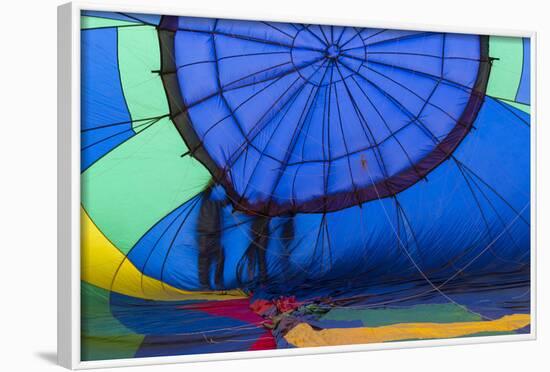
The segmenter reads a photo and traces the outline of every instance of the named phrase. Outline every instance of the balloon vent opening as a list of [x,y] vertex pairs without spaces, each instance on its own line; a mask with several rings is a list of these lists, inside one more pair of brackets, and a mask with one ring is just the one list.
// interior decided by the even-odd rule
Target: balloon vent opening
[[327,48],[326,53],[327,58],[333,59],[337,59],[340,55],[341,51],[339,46],[332,44],[334,45],[331,45]]

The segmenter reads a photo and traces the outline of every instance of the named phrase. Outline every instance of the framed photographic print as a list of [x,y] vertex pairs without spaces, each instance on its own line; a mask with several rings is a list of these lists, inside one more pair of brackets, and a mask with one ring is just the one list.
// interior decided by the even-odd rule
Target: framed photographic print
[[83,368],[395,348],[534,339],[535,204],[535,34],[531,32],[456,29],[327,20],[199,13],[184,9],[77,2],[59,7],[59,363],[69,368]]

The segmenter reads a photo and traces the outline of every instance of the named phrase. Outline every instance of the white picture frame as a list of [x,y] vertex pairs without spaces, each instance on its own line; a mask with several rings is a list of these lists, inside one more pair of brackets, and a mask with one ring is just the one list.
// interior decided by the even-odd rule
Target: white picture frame
[[[284,17],[237,10],[231,14],[197,10],[197,7],[163,7],[161,3],[139,0],[130,5],[109,1],[75,1],[58,7],[58,13],[58,360],[60,365],[72,369],[147,365],[219,360],[334,353],[360,351],[409,348],[531,340],[536,339],[537,318],[536,307],[536,214],[537,210],[536,169],[536,134],[537,130],[536,89],[536,32],[528,31],[499,30],[479,28],[462,28],[402,23],[385,23],[370,22],[367,18],[354,21],[329,18],[323,19],[290,13]],[[333,346],[312,348],[224,353],[94,361],[81,361],[80,353],[80,132],[80,15],[82,10],[108,11],[240,19],[247,20],[288,21],[305,23],[420,30],[499,35],[531,38],[531,203],[531,332],[526,334],[418,341],[405,341],[397,343]]]

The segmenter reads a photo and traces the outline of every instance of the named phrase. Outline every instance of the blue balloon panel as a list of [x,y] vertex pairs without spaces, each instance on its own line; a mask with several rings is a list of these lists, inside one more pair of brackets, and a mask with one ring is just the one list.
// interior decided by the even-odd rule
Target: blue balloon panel
[[[328,213],[299,213],[292,217],[270,217],[267,232],[269,239],[265,246],[266,281],[261,283],[260,267],[250,256],[253,224],[258,217],[235,211],[230,203],[224,203],[223,187],[217,186],[210,191],[202,193],[173,211],[146,233],[127,255],[132,263],[147,275],[183,289],[198,289],[205,286],[214,289],[248,288],[255,292],[261,287],[288,294],[305,286],[313,293],[338,286],[342,283],[373,284],[397,279],[410,280],[423,273],[434,280],[459,276],[515,272],[527,269],[530,261],[530,229],[529,126],[529,115],[513,107],[488,99],[479,113],[474,130],[464,140],[449,160],[443,163],[428,176],[428,180],[420,182],[395,196]],[[219,220],[209,234],[216,234],[213,258],[205,270],[201,270],[201,258],[210,254],[200,242],[205,233],[198,228],[201,219],[212,220]],[[210,202],[219,203],[219,214],[205,214],[203,206]],[[284,232],[289,223],[294,227],[292,235]],[[200,271],[205,271],[208,277],[200,282]],[[221,276],[220,281],[215,278],[218,270]],[[319,281],[328,284],[314,286]]]
[[116,28],[107,28],[92,31],[81,30],[82,47],[81,66],[83,72],[82,76],[81,103],[82,110],[81,115],[82,124],[81,135],[81,170],[85,170],[95,162],[110,151],[133,136],[134,132],[130,115],[123,92],[120,77],[118,62],[118,32]]
[[516,97],[516,101],[525,104],[530,104],[530,82],[531,78],[530,67],[531,56],[530,39],[524,37],[523,41],[523,60],[522,73]]
[[468,35],[346,27],[222,20],[181,17],[165,17],[160,25],[161,41],[164,58],[163,79],[171,101],[172,116],[192,155],[205,164],[216,180],[225,187],[234,206],[242,211],[271,216],[289,214],[333,211],[394,195],[419,181],[451,154],[469,131],[483,101],[489,70],[487,37]]

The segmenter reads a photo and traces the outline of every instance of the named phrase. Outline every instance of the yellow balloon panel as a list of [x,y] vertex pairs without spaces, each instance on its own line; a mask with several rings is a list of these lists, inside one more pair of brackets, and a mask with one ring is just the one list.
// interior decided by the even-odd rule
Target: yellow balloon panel
[[462,337],[484,332],[511,332],[526,326],[530,324],[530,314],[512,314],[495,320],[487,321],[444,323],[402,323],[376,327],[342,328],[315,330],[307,323],[300,323],[285,335],[285,339],[290,343],[298,347],[332,346],[337,345],[373,343],[415,339],[429,339]]
[[154,300],[223,300],[247,297],[244,293],[238,290],[232,291],[200,292],[187,291],[179,289],[143,274],[131,261],[106,238],[89,217],[85,210],[81,207],[81,280],[102,288],[125,295],[140,298]]

